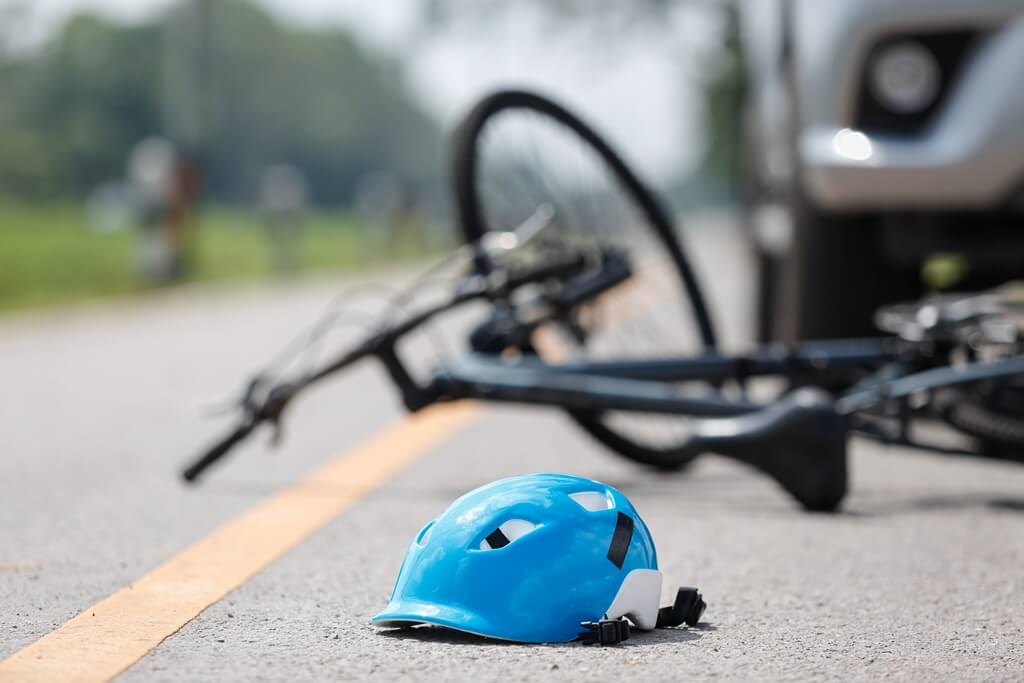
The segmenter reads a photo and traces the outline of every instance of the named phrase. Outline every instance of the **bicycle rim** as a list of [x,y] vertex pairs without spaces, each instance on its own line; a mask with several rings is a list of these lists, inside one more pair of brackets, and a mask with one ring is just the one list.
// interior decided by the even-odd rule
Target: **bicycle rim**
[[[475,242],[488,232],[512,229],[535,216],[540,206],[550,206],[551,219],[545,235],[572,242],[624,248],[629,254],[633,277],[578,313],[587,326],[584,341],[562,324],[549,324],[533,339],[537,352],[547,360],[638,360],[671,357],[715,347],[716,337],[704,299],[669,218],[653,196],[604,139],[572,114],[544,97],[520,91],[503,91],[485,98],[469,113],[456,132],[453,158],[453,182],[461,226],[467,242]],[[680,450],[690,431],[686,417],[614,412],[596,413],[571,412],[577,423],[606,446],[634,460],[665,468],[681,467],[691,458]]]

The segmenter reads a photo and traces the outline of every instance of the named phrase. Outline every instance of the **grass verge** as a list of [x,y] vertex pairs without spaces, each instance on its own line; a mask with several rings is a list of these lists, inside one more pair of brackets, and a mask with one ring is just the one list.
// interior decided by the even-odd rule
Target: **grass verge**
[[[141,274],[138,255],[139,231],[128,229],[115,232],[97,232],[89,227],[84,209],[74,204],[56,204],[43,207],[0,203],[0,311],[72,303],[84,300],[144,293],[155,289]],[[418,259],[447,245],[431,244],[415,230],[386,230],[346,212],[312,212],[305,217],[295,253],[295,273],[360,270],[378,264]],[[275,268],[272,243],[259,213],[213,206],[204,210],[197,222],[192,252],[193,264],[188,281],[224,281],[257,280],[280,273]]]

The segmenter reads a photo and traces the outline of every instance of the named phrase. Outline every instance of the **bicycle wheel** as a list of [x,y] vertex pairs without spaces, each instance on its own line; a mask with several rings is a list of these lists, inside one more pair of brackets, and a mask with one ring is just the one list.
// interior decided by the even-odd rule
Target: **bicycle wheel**
[[948,404],[940,412],[948,423],[962,432],[978,439],[981,453],[988,457],[1024,462],[1024,384],[1018,379],[1011,378],[997,389],[989,385],[982,385],[973,392],[955,393],[948,399]]
[[[536,216],[540,206],[549,207],[545,239],[619,248],[628,253],[633,275],[628,281],[575,313],[575,320],[551,323],[533,337],[534,350],[550,362],[571,359],[658,359],[716,347],[715,331],[700,289],[669,218],[651,193],[611,147],[596,132],[565,109],[544,97],[521,91],[502,91],[489,96],[472,109],[455,131],[452,176],[458,214],[465,239],[472,244],[491,231],[511,230]],[[684,466],[693,456],[680,449],[689,434],[689,421],[686,417],[612,412],[570,412],[573,418],[598,441],[626,457],[668,470]]]

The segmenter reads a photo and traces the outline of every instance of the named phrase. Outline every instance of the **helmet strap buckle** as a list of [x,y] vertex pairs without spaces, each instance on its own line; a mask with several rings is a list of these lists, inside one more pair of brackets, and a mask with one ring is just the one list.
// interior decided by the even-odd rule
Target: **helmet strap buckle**
[[585,621],[580,624],[586,630],[580,634],[579,640],[584,644],[614,645],[630,638],[630,626],[627,619],[621,617],[617,619],[602,619],[596,622]]

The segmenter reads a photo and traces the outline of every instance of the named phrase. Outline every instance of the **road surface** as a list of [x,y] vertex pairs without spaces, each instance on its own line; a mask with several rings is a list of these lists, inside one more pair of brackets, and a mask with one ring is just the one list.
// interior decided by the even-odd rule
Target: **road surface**
[[[231,388],[321,308],[341,283],[325,280],[237,291],[193,289],[152,300],[0,320],[3,378],[0,405],[0,659],[14,655],[80,614],[86,627],[58,630],[63,640],[45,653],[71,672],[82,651],[123,663],[123,681],[236,680],[499,680],[872,679],[887,675],[914,679],[1021,680],[1024,667],[1024,467],[931,456],[859,442],[852,448],[852,491],[840,515],[804,514],[770,481],[726,459],[704,457],[683,477],[643,470],[604,451],[555,411],[483,406],[446,431],[424,450],[359,495],[339,485],[307,486],[282,505],[338,506],[320,525],[263,567],[196,616],[184,612],[189,600],[170,591],[138,598],[150,573],[215,534],[325,464],[345,459],[355,447],[396,429],[404,415],[382,372],[369,365],[313,393],[290,412],[281,449],[255,438],[196,490],[181,486],[176,472],[194,451],[226,424],[199,419],[201,401]],[[503,476],[545,469],[595,477],[623,489],[643,514],[657,540],[667,599],[675,584],[699,585],[709,602],[705,626],[638,636],[617,648],[507,645],[436,629],[379,634],[367,620],[384,605],[406,547],[418,529],[462,492]],[[705,281],[715,282],[713,301],[731,345],[743,344],[750,269],[729,225],[698,229],[695,247]],[[94,605],[125,589],[134,610],[114,616],[133,624],[106,639],[87,623]],[[180,606],[183,628],[170,628],[138,659],[117,646],[127,630],[158,634]],[[298,528],[309,520],[282,520]]]

